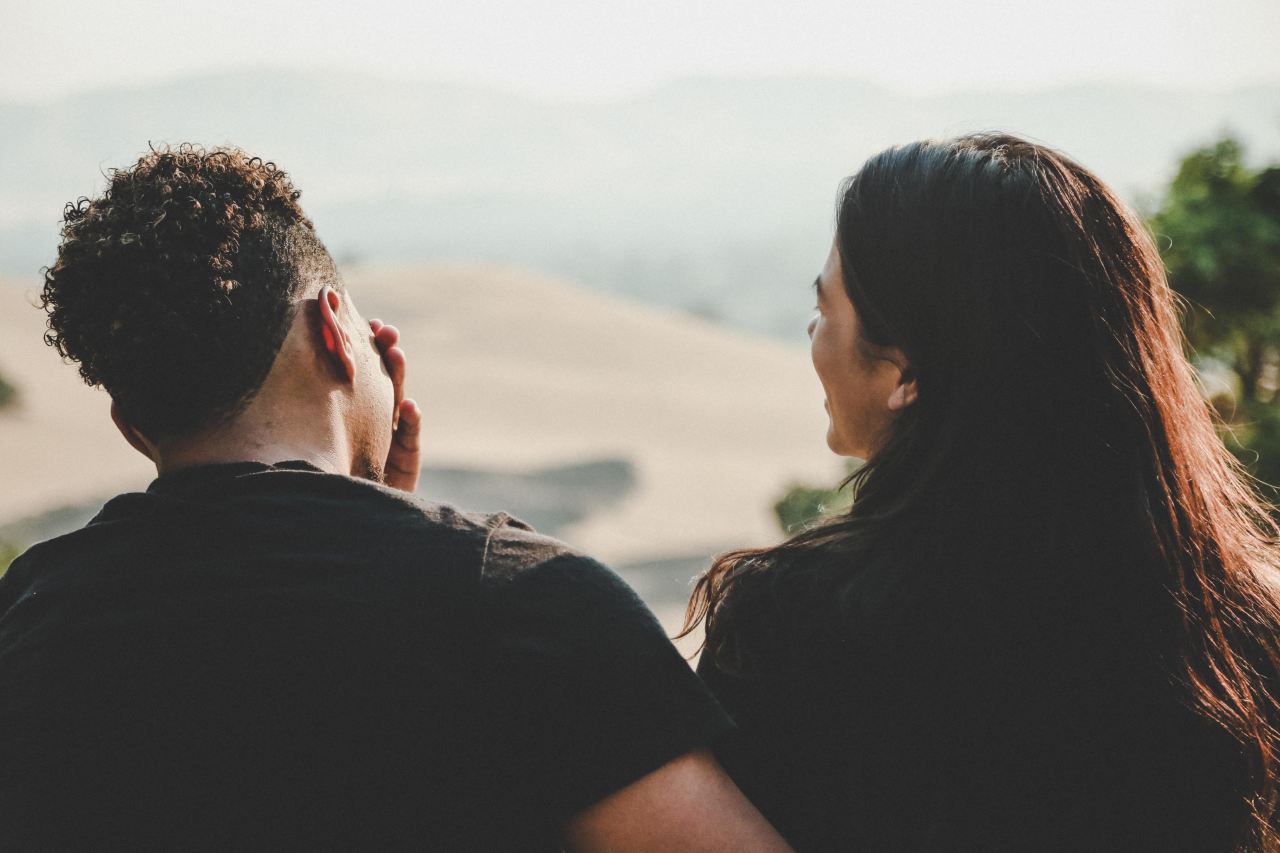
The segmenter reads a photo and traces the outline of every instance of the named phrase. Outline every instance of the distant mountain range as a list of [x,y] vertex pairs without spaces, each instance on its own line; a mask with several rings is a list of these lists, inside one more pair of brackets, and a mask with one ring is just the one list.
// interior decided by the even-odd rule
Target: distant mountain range
[[1204,92],[1095,84],[1017,94],[978,91],[915,98],[852,79],[687,79],[636,97],[600,103],[549,102],[476,86],[389,80],[349,73],[285,73],[273,70],[239,72],[162,82],[148,88],[101,91],[46,103],[0,105],[0,271],[28,282],[53,256],[62,204],[102,188],[101,169],[128,164],[152,142],[233,143],[281,163],[304,191],[304,203],[335,255],[345,262],[482,261],[521,265],[572,277],[589,286],[678,307],[737,326],[798,339],[809,307],[806,287],[826,253],[837,184],[870,154],[890,144],[983,129],[1011,130],[1053,144],[1094,169],[1132,200],[1154,196],[1185,152],[1228,131],[1243,139],[1256,160],[1280,159],[1280,85]]

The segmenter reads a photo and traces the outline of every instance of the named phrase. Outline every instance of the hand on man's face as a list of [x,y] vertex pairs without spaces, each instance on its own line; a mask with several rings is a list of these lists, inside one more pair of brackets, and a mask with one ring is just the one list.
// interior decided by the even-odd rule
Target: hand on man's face
[[393,384],[393,407],[392,411],[393,435],[384,469],[386,485],[411,493],[416,491],[421,465],[420,442],[421,412],[415,401],[404,397],[404,383],[407,363],[405,353],[399,346],[399,331],[394,327],[374,318],[370,323],[376,345]]

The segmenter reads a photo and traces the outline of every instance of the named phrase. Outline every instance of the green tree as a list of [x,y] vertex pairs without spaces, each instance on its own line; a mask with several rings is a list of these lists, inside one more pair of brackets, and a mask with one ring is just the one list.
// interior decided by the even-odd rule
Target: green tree
[[1280,484],[1280,412],[1277,408],[1280,385],[1280,166],[1252,169],[1246,164],[1242,144],[1228,137],[1189,154],[1182,162],[1157,212],[1150,219],[1173,288],[1186,299],[1184,329],[1202,367],[1214,360],[1228,366],[1238,379],[1234,405],[1218,406],[1231,423],[1223,439],[1261,481]]
[[17,389],[0,374],[0,410],[14,404],[17,398]]
[[[797,483],[791,485],[774,506],[774,513],[784,534],[792,535],[824,519],[847,511],[851,505],[852,498],[849,486],[826,488]],[[856,470],[858,463],[850,462],[847,467],[847,474],[851,474]]]
[[1267,375],[1280,360],[1280,165],[1256,171],[1245,165],[1241,143],[1229,138],[1191,153],[1183,160],[1161,206],[1150,222],[1159,242],[1172,287],[1189,301],[1184,323],[1189,340],[1198,352],[1215,356],[1231,366],[1239,377],[1243,401],[1272,402],[1277,391],[1275,378]]
[[14,559],[22,553],[23,549],[12,543],[0,539],[0,576],[3,576]]
[[824,518],[835,514],[849,507],[847,491],[826,489],[800,484],[793,484],[774,506],[774,511],[780,526],[785,534],[790,535],[798,532]]

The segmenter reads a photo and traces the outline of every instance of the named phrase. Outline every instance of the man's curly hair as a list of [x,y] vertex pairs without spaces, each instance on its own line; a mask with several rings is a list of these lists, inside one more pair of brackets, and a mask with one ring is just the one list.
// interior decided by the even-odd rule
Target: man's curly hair
[[206,149],[187,144],[153,149],[130,168],[107,172],[109,185],[101,197],[67,204],[57,260],[45,271],[41,303],[48,315],[46,342],[77,363],[86,384],[105,387],[131,424],[150,439],[181,435],[226,421],[245,406],[263,384],[292,323],[295,296],[321,284],[341,285],[333,262],[298,204],[299,195],[284,170],[235,148]]

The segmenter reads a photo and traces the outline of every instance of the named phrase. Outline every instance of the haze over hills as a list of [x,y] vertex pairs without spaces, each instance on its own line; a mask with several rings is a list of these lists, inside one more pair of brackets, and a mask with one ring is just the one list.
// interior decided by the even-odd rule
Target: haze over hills
[[165,81],[149,88],[105,91],[45,103],[0,105],[0,270],[25,278],[52,259],[58,218],[64,202],[102,188],[101,168],[130,164],[149,142],[234,143],[282,163],[304,191],[303,202],[335,254],[351,262],[485,261],[538,269],[613,291],[798,341],[810,303],[805,288],[826,255],[837,183],[871,153],[893,143],[998,127],[1052,143],[1096,170],[1131,199],[1158,190],[1184,152],[1229,130],[1243,138],[1255,160],[1280,158],[1280,85],[1219,92],[1170,90],[1099,84],[1024,93],[968,92],[917,98],[849,79],[691,79],[664,86],[641,97],[589,103],[543,101],[478,86],[387,80],[354,73],[285,73],[272,69]]

